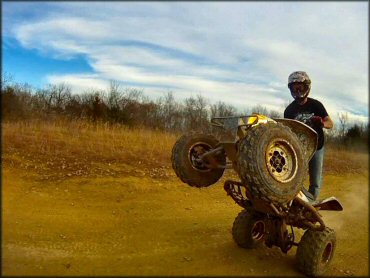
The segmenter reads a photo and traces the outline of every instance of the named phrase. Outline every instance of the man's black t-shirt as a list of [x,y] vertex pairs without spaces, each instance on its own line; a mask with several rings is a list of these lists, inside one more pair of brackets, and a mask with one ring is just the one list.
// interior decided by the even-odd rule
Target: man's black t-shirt
[[311,127],[317,132],[318,136],[318,143],[317,150],[321,149],[324,144],[324,133],[322,128],[315,125],[311,122],[310,118],[313,116],[319,116],[325,118],[328,114],[322,103],[317,100],[310,98],[308,98],[305,104],[301,105],[298,102],[294,101],[288,105],[284,112],[284,118],[294,119],[304,123]]

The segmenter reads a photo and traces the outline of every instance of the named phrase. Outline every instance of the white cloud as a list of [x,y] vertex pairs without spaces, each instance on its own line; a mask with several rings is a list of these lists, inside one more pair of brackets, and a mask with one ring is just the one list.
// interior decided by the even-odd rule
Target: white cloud
[[88,89],[104,90],[108,88],[109,86],[109,81],[104,80],[100,79],[98,75],[94,74],[76,74],[72,75],[48,75],[47,79],[49,83],[54,84],[64,83],[68,85],[72,88],[72,91],[78,91],[82,92]]
[[294,70],[306,70],[312,78],[312,96],[323,102],[331,114],[341,111],[360,111],[361,119],[367,118],[368,88],[368,26],[367,3],[331,2],[320,3],[316,2],[230,2],[190,2],[138,3],[126,2],[104,3],[67,3],[48,4],[52,9],[31,20],[19,20],[11,29],[13,34],[25,47],[34,48],[57,57],[66,59],[82,53],[93,69],[95,74],[50,76],[49,82],[67,81],[82,89],[85,85],[103,86],[110,78],[127,83],[138,83],[149,94],[157,95],[171,88],[180,98],[200,93],[214,101],[222,100],[239,107],[261,104],[268,107],[281,109],[284,104],[292,99],[286,85],[287,76]]

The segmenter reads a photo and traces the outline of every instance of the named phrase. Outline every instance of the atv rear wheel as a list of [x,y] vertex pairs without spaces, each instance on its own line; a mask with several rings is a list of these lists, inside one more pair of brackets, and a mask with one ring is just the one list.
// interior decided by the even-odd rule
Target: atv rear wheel
[[[172,150],[172,166],[176,174],[183,182],[195,187],[207,187],[217,182],[223,174],[225,168],[210,168],[201,161],[199,159],[201,155],[215,148],[219,143],[217,139],[211,135],[197,134],[192,134],[190,135],[184,135],[177,140]],[[226,154],[223,152],[215,157],[220,165],[226,165]]]
[[234,240],[240,247],[250,249],[255,248],[263,243],[264,241],[265,230],[266,228],[264,220],[262,216],[258,214],[254,214],[246,210],[242,210],[238,215],[234,221],[232,229],[232,235]]
[[276,203],[283,204],[293,199],[300,190],[307,174],[307,163],[303,149],[297,136],[290,128],[279,123],[269,123],[265,124],[260,124],[252,128],[240,142],[237,155],[238,171],[242,181],[250,188],[251,194],[255,197]]
[[334,230],[327,227],[322,231],[307,230],[302,237],[297,250],[296,257],[299,270],[305,274],[311,276],[317,276],[323,274],[326,270],[333,257],[336,245],[336,235]]

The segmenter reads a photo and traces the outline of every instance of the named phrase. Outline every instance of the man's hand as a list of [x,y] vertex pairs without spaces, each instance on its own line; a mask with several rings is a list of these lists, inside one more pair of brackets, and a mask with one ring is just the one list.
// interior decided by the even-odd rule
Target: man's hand
[[315,125],[321,128],[325,127],[324,126],[324,123],[322,117],[318,116],[315,116],[311,117],[311,122]]

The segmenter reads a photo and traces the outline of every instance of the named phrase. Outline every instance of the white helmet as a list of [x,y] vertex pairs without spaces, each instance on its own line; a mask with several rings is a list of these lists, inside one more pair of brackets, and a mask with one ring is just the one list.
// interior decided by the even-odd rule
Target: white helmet
[[[306,72],[302,71],[296,71],[289,75],[288,80],[288,88],[289,88],[294,99],[299,100],[301,100],[307,97],[310,91],[311,85],[311,81],[309,77]],[[296,91],[292,90],[291,85],[294,83],[302,83],[305,85],[303,90],[300,90]]]

